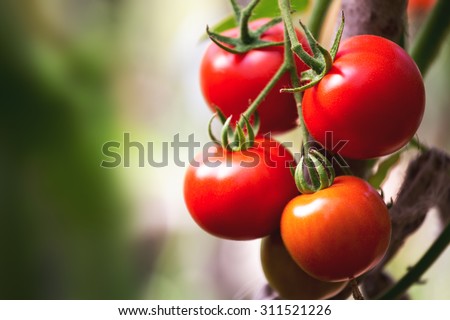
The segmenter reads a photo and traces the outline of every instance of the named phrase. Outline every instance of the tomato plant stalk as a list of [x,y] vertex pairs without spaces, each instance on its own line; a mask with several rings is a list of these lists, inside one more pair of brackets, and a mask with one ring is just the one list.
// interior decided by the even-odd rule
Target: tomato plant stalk
[[332,1],[330,0],[315,0],[313,9],[309,23],[309,29],[314,37],[317,39],[319,36],[321,28],[325,19],[326,14],[330,5]]
[[418,66],[424,77],[428,70],[438,53],[450,29],[450,20],[447,15],[450,11],[450,1],[446,0],[439,0],[425,22],[411,48],[410,49],[410,54]]
[[450,223],[448,223],[444,230],[428,250],[422,257],[395,285],[377,299],[396,299],[406,291],[410,286],[419,281],[421,277],[428,269],[439,257],[447,247],[450,242]]

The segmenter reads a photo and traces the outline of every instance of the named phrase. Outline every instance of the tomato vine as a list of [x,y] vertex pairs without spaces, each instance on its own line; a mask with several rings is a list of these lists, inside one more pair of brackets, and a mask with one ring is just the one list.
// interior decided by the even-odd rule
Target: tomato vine
[[[261,0],[253,0],[243,9],[233,0],[231,2],[239,27],[239,38],[207,31],[213,43],[223,50],[242,58],[254,51],[284,45],[283,61],[259,93],[242,113],[233,130],[230,126],[232,114],[227,119],[219,102],[215,107],[223,124],[222,141],[213,137],[211,127],[210,132],[220,151],[239,154],[248,149],[252,150],[256,134],[253,129],[261,106],[287,72],[290,76],[290,88],[283,87],[280,91],[293,96],[297,109],[302,144],[300,160],[293,172],[295,183],[301,194],[286,205],[281,220],[281,236],[288,252],[301,268],[313,277],[325,281],[350,281],[355,299],[364,298],[357,288],[357,277],[361,277],[381,261],[388,247],[391,228],[387,206],[372,186],[359,178],[346,176],[335,179],[334,169],[326,155],[333,149],[321,139],[326,130],[332,130],[342,140],[348,139],[352,143],[342,154],[351,158],[363,159],[368,172],[376,161],[370,159],[386,155],[391,155],[380,163],[378,171],[368,179],[374,187],[379,188],[392,167],[398,163],[407,143],[421,150],[427,150],[413,137],[421,121],[425,102],[422,76],[413,61],[403,49],[394,43],[381,37],[366,35],[351,38],[342,45],[343,53],[338,52],[344,27],[344,13],[331,50],[326,50],[316,41],[331,1],[320,0],[315,3],[309,29],[299,21],[309,46],[301,42],[292,21],[291,0],[277,0],[281,16],[259,25],[255,32],[251,27],[250,16]],[[241,192],[242,198],[228,195],[223,199],[216,197],[225,187],[213,185],[222,182],[214,177],[204,187],[193,169],[185,184],[185,196],[192,215],[203,228],[213,234],[231,239],[253,239],[273,233],[278,218],[276,213],[267,214],[271,222],[260,230],[248,232],[251,222],[259,217],[249,214],[247,221],[238,227],[239,219],[253,210],[244,206],[246,196],[258,197],[256,193]],[[450,24],[444,13],[450,10],[449,1],[439,0],[410,51],[424,75],[439,49]],[[447,226],[441,235],[417,264],[396,284],[379,298],[386,299],[395,298],[405,292],[438,257],[450,241],[450,226]],[[350,251],[341,254],[350,254],[331,271],[329,261],[314,250],[330,253],[343,248]],[[281,22],[285,28],[283,41],[263,39],[265,32]],[[334,74],[340,76],[339,81],[334,78],[328,82],[348,81],[348,86],[338,90],[338,99],[329,93],[334,89],[326,82]],[[210,207],[220,212],[221,223],[212,215],[211,208],[192,209],[207,198],[215,198]],[[386,134],[380,138],[373,128],[384,121]],[[344,63],[350,63],[349,70],[353,68],[355,73],[369,76],[359,79],[350,77],[351,72],[345,69]],[[336,220],[332,227],[321,215],[325,209],[323,203],[327,203],[328,217]],[[404,104],[408,109],[402,109],[401,97],[402,91],[410,93],[409,100]],[[311,137],[325,146],[320,150],[311,148]],[[370,243],[361,244],[363,233],[372,234]],[[245,191],[253,178],[239,179]],[[361,219],[360,212],[371,213],[372,221]],[[232,135],[237,146],[229,148],[228,137],[235,130]],[[308,66],[309,70],[299,70],[297,59]],[[354,51],[355,55],[339,64],[345,55]],[[374,252],[362,262],[353,257],[362,257],[369,252]],[[343,229],[339,227],[339,222],[351,223]],[[320,95],[333,98],[320,102]],[[392,76],[387,81],[382,77],[390,72]],[[341,170],[348,174],[349,168],[341,165]],[[381,102],[377,100],[377,95],[386,98]],[[350,197],[354,197],[352,205],[347,204]],[[208,223],[215,229],[209,231]],[[224,224],[228,229],[222,233]],[[344,240],[353,234],[353,239]],[[263,133],[272,131],[266,128]],[[401,136],[394,137],[399,131]],[[302,234],[308,234],[304,240]],[[355,131],[349,130],[354,125]],[[207,188],[206,194],[201,190]]]

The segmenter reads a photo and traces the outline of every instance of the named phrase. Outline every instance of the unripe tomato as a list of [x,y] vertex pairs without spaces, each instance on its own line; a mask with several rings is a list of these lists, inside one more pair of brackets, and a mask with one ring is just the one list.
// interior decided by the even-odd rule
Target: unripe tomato
[[[200,82],[203,95],[209,107],[215,112],[218,106],[228,118],[232,114],[234,119],[238,119],[251,103],[261,92],[275,74],[284,61],[284,46],[276,46],[252,50],[242,54],[233,54],[222,49],[212,42],[203,56],[200,71]],[[290,75],[286,72],[259,106],[258,111],[261,122],[260,133],[275,132],[284,132],[297,127],[297,109],[293,94],[279,93],[280,89],[291,87]],[[283,24],[281,23],[270,28],[260,38],[265,41],[280,42],[284,41],[284,31]],[[249,23],[250,29],[254,30],[266,23],[269,19],[259,19]],[[309,46],[303,34],[297,31],[297,37],[305,49],[310,53]],[[308,68],[297,56],[296,59],[297,70],[299,75]],[[238,37],[238,29],[234,28],[223,34],[230,37]]]
[[357,277],[376,266],[384,256],[390,242],[391,224],[388,209],[377,191],[365,181],[359,178],[351,176],[341,176],[336,178],[333,184],[329,187],[312,194],[305,194],[298,196],[289,202],[283,212],[281,223],[281,235],[284,243],[291,256],[303,270],[315,278],[325,281],[342,281]]
[[[341,44],[331,69],[317,85],[305,91],[302,103],[302,110],[306,126],[313,137],[328,149],[338,153],[342,156],[355,159],[365,159],[383,156],[396,151],[409,142],[416,132],[421,122],[424,111],[425,101],[424,83],[419,70],[412,58],[399,46],[393,42],[381,37],[370,35],[360,35],[348,39]],[[340,150],[332,150],[335,146],[347,142]]]
[[254,146],[244,151],[230,151],[215,145],[209,148],[206,153],[201,153],[197,155],[187,171],[184,184],[184,196],[187,207],[191,215],[198,225],[208,232],[218,237],[236,240],[247,240],[259,238],[268,235],[278,229],[282,211],[284,207],[291,198],[298,194],[290,169],[294,161],[293,156],[280,144],[274,140],[264,139],[257,139]]
[[290,256],[283,243],[279,231],[261,240],[261,259],[263,271],[269,284],[283,299],[306,300],[327,299],[334,296],[346,287],[348,282],[324,282],[312,277],[303,271]]

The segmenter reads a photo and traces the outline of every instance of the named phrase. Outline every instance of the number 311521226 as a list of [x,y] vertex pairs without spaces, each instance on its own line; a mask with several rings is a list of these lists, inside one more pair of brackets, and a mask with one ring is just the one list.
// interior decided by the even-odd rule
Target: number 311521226
[[277,305],[279,306],[273,305],[262,305],[260,313],[262,315],[273,315],[271,316],[280,315],[307,316],[308,315],[331,315],[330,305],[325,306],[323,305]]

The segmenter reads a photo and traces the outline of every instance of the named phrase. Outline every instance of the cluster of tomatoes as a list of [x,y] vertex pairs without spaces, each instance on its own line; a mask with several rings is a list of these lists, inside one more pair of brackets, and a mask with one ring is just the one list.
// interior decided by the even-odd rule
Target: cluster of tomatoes
[[[246,240],[262,238],[261,259],[267,280],[283,299],[322,299],[332,297],[344,288],[348,282],[373,268],[383,257],[389,245],[391,228],[388,210],[379,193],[365,181],[353,176],[341,176],[336,178],[331,186],[311,194],[299,194],[291,172],[296,160],[284,146],[270,137],[258,136],[251,147],[240,150],[231,150],[221,145],[213,146],[206,152],[198,154],[187,170],[184,187],[185,202],[190,213],[199,226],[211,234],[225,239]],[[383,156],[399,150],[413,137],[420,123],[424,111],[425,95],[422,77],[415,63],[401,47],[381,37],[364,35],[351,38],[342,43],[330,70],[318,84],[304,92],[302,103],[303,119],[311,136],[329,150],[333,147],[326,138],[331,131],[334,141],[344,141],[346,145],[339,151],[342,156],[355,159],[367,159]],[[264,88],[284,61],[284,46],[275,46],[251,50],[242,54],[231,53],[211,43],[203,58],[200,74],[202,91],[210,109],[220,108],[224,115],[237,119]],[[291,93],[280,93],[280,89],[291,87],[290,77],[285,73],[258,107],[261,124],[260,134],[285,132],[297,126],[298,120],[296,103]],[[284,39],[283,24],[277,24],[265,31],[261,40],[280,42]],[[296,67],[299,78],[308,67],[296,56]],[[297,33],[298,40],[309,53],[308,43],[302,33]],[[232,37],[238,35],[237,28],[224,33]],[[258,20],[250,23],[250,28],[257,28],[262,22]]]

